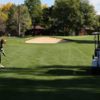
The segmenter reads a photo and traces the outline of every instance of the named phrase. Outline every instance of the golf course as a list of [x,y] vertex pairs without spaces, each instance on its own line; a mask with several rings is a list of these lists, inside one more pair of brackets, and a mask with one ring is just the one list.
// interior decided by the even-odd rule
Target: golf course
[[94,52],[94,48],[93,39],[95,37],[89,36],[80,36],[76,37],[72,36],[74,37],[56,37],[59,38],[66,39],[66,42],[62,43],[55,43],[53,44],[49,43],[45,44],[45,43],[40,44],[34,43],[28,44],[24,42],[28,40],[29,40],[33,37],[27,38],[5,38],[7,41],[4,47],[6,55],[6,57],[3,57],[2,62],[5,65],[3,66],[18,68],[22,67],[23,68],[34,68],[38,66],[38,67],[45,66],[55,66],[59,65],[64,66],[91,66],[91,62],[92,56]]
[[0,0],[0,100],[100,100],[100,0]]
[[6,43],[4,47],[5,53],[6,53],[6,57],[2,56],[2,63],[5,67],[0,69],[0,98],[2,98],[2,100],[8,100],[6,99],[15,100],[32,100],[32,98],[35,100],[60,100],[64,97],[64,100],[89,100],[87,99],[95,100],[99,100],[100,88],[100,80],[99,76],[93,76],[90,72],[92,60],[92,56],[94,52],[94,45],[93,36],[71,36],[67,37],[55,37],[57,38],[64,39],[67,41],[63,43],[56,43],[52,44],[48,43],[46,44],[44,43],[40,44],[33,43],[29,44],[24,42],[31,39],[35,37],[31,37],[24,38],[10,37],[3,37],[6,39]]

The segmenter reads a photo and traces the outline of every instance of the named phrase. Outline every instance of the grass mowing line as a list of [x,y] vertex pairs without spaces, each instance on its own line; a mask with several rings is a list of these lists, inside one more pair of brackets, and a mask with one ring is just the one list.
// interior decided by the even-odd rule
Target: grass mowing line
[[88,59],[88,56],[82,51],[78,49],[80,48],[76,48],[79,46],[75,47],[72,48],[74,48],[78,51],[81,53],[79,54],[81,54]]
[[[71,53],[74,55],[72,57],[72,54],[70,58],[72,62],[73,63],[69,63],[76,66],[88,66],[83,62],[86,62],[84,58],[83,60],[84,57],[82,56],[84,56],[82,52],[78,52],[80,51],[75,47],[72,47],[72,49],[73,49],[75,53]],[[81,54],[82,54],[82,55],[81,56]]]
[[[30,67],[39,66],[43,66],[47,65],[47,66],[51,65],[49,66],[56,65],[64,65],[66,66],[71,65],[69,66],[77,65],[81,65],[83,60],[84,60],[87,59],[86,65],[87,63],[89,66],[89,62],[90,63],[88,59],[89,59],[91,58],[89,58],[91,54],[91,53],[88,52],[88,54],[84,53],[85,51],[86,53],[86,50],[84,50],[82,49],[87,49],[87,51],[89,51],[91,51],[91,45],[89,45],[89,49],[87,45],[85,47],[85,44],[81,46],[79,45],[82,45],[75,42],[75,43],[53,44],[45,44],[47,45],[41,44],[43,45],[37,44],[39,45],[33,44],[26,44],[23,42],[25,39],[10,38],[8,39],[8,43],[5,47],[5,51],[7,51],[8,58],[7,56],[8,62],[4,59],[6,58],[3,59],[4,64],[8,66],[13,66],[13,68],[16,64],[16,67],[27,67],[25,68]],[[87,55],[84,55],[80,53],[78,53],[79,51],[77,51],[78,47],[80,51],[80,48],[81,50],[84,54],[85,54]],[[79,54],[82,56],[79,57],[78,56]],[[28,58],[28,60],[24,60],[26,59]],[[76,48],[71,48],[74,47]],[[20,54],[21,56],[18,55]],[[80,58],[81,57],[81,60]],[[85,59],[84,58],[85,56]],[[19,59],[16,59],[17,58]],[[24,62],[26,63],[23,63]]]
[[71,58],[72,60],[71,56],[71,52],[70,51],[72,47],[68,46],[68,58],[67,58],[70,66]]

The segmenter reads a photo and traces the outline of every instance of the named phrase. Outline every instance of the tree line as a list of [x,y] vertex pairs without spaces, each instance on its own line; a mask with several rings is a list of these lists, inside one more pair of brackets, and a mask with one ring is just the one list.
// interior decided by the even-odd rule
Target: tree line
[[[82,28],[87,29],[88,27],[88,29],[96,31],[100,31],[100,16],[95,14],[97,13],[96,12],[93,5],[90,4],[88,0],[55,0],[55,2],[53,6],[49,7],[46,5],[41,4],[41,1],[39,0],[25,0],[24,3],[24,4],[17,5],[12,3],[11,2],[4,5],[0,5],[0,35],[4,34],[18,36],[24,36],[26,32],[29,32],[29,34],[34,35],[35,35],[35,30],[34,30],[37,25],[39,25],[45,28],[45,32],[49,34],[50,35],[79,35],[79,33]],[[30,30],[32,31],[27,31]]]

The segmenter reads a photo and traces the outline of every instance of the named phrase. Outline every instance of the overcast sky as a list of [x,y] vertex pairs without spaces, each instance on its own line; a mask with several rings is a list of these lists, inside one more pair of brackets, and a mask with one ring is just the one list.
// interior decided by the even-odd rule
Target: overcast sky
[[[100,14],[100,0],[89,0],[92,5],[94,5],[95,9],[97,12],[97,14]],[[0,3],[5,3],[9,2],[18,3],[16,4],[20,3],[20,4],[24,2],[24,0],[0,0]],[[50,6],[54,4],[54,0],[41,0],[42,3],[47,4]]]

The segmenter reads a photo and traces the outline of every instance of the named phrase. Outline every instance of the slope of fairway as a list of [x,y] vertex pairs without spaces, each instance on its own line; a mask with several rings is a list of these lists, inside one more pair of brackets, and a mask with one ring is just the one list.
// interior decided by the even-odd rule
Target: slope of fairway
[[[5,46],[5,50],[7,57],[3,57],[3,61],[2,62],[5,66],[10,67],[25,67],[23,68],[31,67],[31,68],[35,66],[46,66],[51,65],[49,66],[56,65],[73,66],[91,66],[91,59],[93,52],[93,47],[94,49],[93,42],[93,37],[86,36],[84,37],[73,37],[71,38],[67,37],[67,39],[71,39],[70,42],[63,43],[57,44],[25,44],[26,38],[23,39],[19,38],[7,38],[7,42]],[[89,38],[91,38],[91,40],[86,40]],[[80,41],[78,40],[81,39]]]

